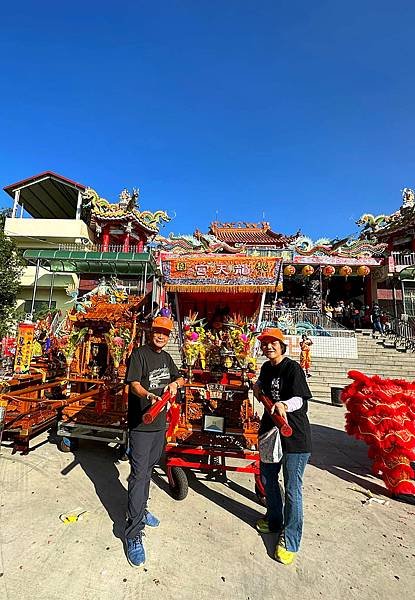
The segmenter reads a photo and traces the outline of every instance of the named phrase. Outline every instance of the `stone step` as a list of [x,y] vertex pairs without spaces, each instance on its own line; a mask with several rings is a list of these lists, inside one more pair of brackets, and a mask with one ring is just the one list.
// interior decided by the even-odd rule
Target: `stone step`
[[376,357],[343,358],[333,358],[313,357],[312,355],[312,364],[331,364],[333,365],[341,363],[347,363],[354,364],[358,363],[363,364],[389,364],[400,367],[407,368],[415,368],[415,360],[409,361],[391,359],[388,357],[384,357],[380,356]]
[[364,368],[374,370],[386,370],[392,372],[405,372],[409,374],[415,374],[415,369],[413,366],[410,368],[405,368],[401,365],[392,365],[388,363],[383,363],[379,362],[375,364],[373,363],[365,363],[362,361],[357,364],[343,363],[339,363],[339,365],[334,365],[330,363],[316,363],[312,362],[312,366],[313,372],[337,372],[340,370],[344,371],[346,370],[350,370],[350,368]]
[[[369,375],[377,374],[383,377],[410,380],[415,379],[415,353],[402,353],[393,348],[385,347],[381,338],[372,338],[372,331],[368,330],[356,335],[358,351],[358,358],[346,358],[318,357],[312,356],[312,377],[308,380],[313,393],[330,398],[330,386],[343,387],[352,381],[347,377],[348,370],[357,370]],[[172,341],[165,348],[171,355],[175,363],[180,367],[182,363],[182,356],[178,344]],[[261,356],[257,358],[258,369],[266,361],[265,357]],[[299,360],[299,356],[293,356],[294,360]]]

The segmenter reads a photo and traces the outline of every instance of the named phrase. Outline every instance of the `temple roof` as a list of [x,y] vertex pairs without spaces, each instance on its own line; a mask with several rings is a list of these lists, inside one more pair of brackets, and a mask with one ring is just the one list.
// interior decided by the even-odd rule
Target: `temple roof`
[[379,240],[385,240],[391,235],[403,230],[406,234],[409,228],[415,228],[415,192],[410,188],[404,188],[402,191],[402,204],[400,208],[392,214],[388,215],[383,214],[379,215],[375,215],[367,213],[362,215],[356,223],[362,227],[360,237],[368,239],[373,237]]
[[298,237],[298,233],[292,236],[286,236],[280,233],[276,233],[272,231],[268,222],[253,223],[245,222],[234,222],[228,223],[212,222],[209,231],[220,240],[229,244],[254,245],[262,245],[284,247],[290,244]]
[[386,225],[375,232],[378,238],[382,239],[394,233],[396,233],[402,230],[407,233],[409,229],[415,227],[415,207],[410,207],[406,209],[398,211],[390,216],[390,221]]
[[160,227],[160,221],[169,222],[170,218],[167,213],[161,210],[154,212],[138,210],[137,202],[139,191],[134,189],[132,195],[126,189],[121,192],[119,203],[111,203],[107,200],[99,196],[96,191],[91,188],[86,188],[82,194],[84,202],[84,209],[91,209],[91,224],[93,228],[103,222],[123,222],[131,228],[135,224],[145,231],[147,235],[157,234]]
[[142,305],[145,300],[145,296],[129,296],[125,303],[111,303],[109,296],[93,296],[91,299],[91,306],[86,308],[85,312],[77,312],[74,308],[72,316],[73,320],[79,321],[102,321],[117,322],[123,320],[131,323],[131,319],[133,319],[135,314]]

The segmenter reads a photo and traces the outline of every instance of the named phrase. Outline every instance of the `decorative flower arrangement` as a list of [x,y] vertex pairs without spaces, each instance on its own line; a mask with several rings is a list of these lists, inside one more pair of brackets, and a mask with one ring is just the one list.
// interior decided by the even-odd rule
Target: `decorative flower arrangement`
[[201,364],[202,368],[205,368],[207,334],[204,328],[205,324],[203,319],[197,320],[198,312],[194,313],[190,312],[188,317],[186,317],[183,328],[184,334],[183,352],[185,357],[186,363],[189,367],[194,366],[196,360],[200,357]]
[[229,330],[228,343],[234,354],[241,368],[246,368],[251,364],[255,366],[256,361],[253,355],[257,334],[255,324],[238,314],[233,314],[226,323],[226,325]]
[[88,328],[83,328],[79,330],[73,330],[69,333],[60,338],[58,338],[57,343],[58,349],[64,354],[67,363],[71,362],[75,354],[76,349],[85,336],[88,331]]
[[123,327],[115,328],[112,325],[109,332],[105,334],[105,338],[107,342],[109,352],[113,360],[114,366],[116,368],[118,368],[124,357],[124,355],[131,340],[131,332],[127,327]]

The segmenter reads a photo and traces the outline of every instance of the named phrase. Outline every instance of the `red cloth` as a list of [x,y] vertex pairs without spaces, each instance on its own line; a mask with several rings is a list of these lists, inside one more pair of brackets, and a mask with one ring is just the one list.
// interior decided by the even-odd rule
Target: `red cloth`
[[357,371],[351,371],[347,374],[355,381],[342,391],[342,400],[347,408],[345,429],[348,433],[368,444],[369,448],[368,455],[373,461],[373,470],[376,475],[380,473],[388,489],[394,494],[415,494],[415,484],[411,479],[415,475],[410,463],[415,460],[415,382],[395,379],[384,379],[378,376],[367,376]]

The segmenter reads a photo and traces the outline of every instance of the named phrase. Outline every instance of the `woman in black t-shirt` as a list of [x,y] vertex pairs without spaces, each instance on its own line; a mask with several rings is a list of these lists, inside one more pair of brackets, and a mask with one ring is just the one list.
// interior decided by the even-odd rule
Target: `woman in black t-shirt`
[[[257,530],[263,533],[274,531],[280,533],[274,557],[283,564],[292,563],[299,549],[302,535],[303,517],[302,494],[302,481],[305,468],[311,454],[311,437],[310,426],[307,415],[308,401],[311,395],[303,370],[297,362],[285,356],[286,344],[282,333],[278,328],[265,329],[259,337],[261,348],[268,361],[263,364],[258,380],[254,388],[254,393],[257,398],[262,393],[274,402],[271,412],[278,414],[287,420],[293,432],[291,437],[281,437],[282,457],[278,462],[260,462],[261,476],[264,482],[267,500],[267,516],[256,523]],[[259,432],[260,436],[270,431],[275,425],[270,414],[265,410],[261,423]],[[278,481],[281,466],[283,471],[285,498],[283,502]]]

